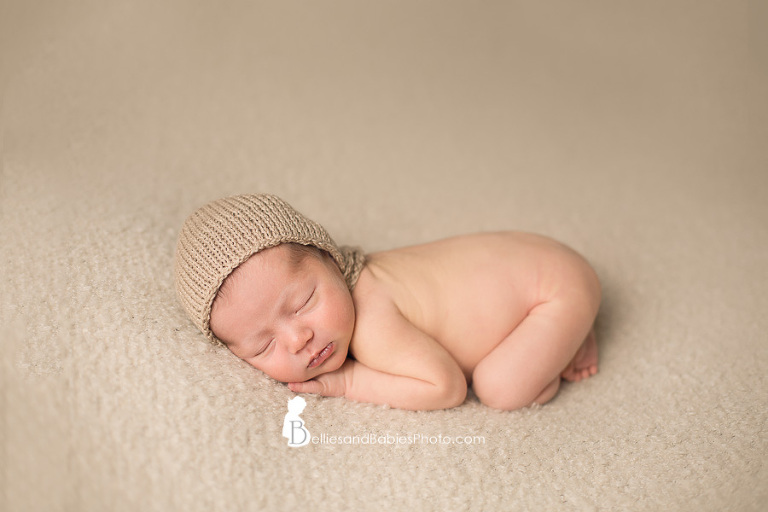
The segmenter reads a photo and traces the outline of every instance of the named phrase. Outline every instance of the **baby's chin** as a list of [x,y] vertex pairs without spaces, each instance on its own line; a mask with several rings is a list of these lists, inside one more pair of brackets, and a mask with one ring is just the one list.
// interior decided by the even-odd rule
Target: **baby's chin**
[[326,373],[338,370],[343,364],[347,358],[346,350],[343,354],[340,353],[336,354],[326,362],[328,367],[323,368],[322,373]]

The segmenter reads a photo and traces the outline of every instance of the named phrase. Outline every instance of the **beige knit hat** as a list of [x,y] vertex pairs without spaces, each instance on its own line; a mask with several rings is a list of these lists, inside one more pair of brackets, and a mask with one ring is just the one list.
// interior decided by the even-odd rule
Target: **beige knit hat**
[[210,317],[212,304],[221,285],[234,269],[254,254],[264,249],[288,242],[314,246],[328,252],[341,270],[349,289],[353,289],[365,262],[364,253],[358,248],[338,247],[323,227],[300,214],[287,203],[274,195],[261,194],[233,196],[210,202],[191,214],[183,224],[178,240],[175,257],[175,284],[179,300],[194,324],[215,344],[221,343],[210,330]]

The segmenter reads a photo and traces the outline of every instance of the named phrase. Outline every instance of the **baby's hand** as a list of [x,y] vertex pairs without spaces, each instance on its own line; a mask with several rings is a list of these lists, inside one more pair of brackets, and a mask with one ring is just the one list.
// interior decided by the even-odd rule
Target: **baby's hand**
[[347,359],[340,368],[334,371],[319,375],[313,379],[303,382],[294,382],[288,383],[288,387],[293,391],[299,393],[306,393],[319,394],[323,396],[336,397],[345,396],[347,388],[347,384],[348,380],[351,376],[354,361]]

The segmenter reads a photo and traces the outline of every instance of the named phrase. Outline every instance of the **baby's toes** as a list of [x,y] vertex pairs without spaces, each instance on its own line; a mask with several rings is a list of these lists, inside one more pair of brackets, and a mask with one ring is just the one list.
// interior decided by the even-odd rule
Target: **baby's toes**
[[587,379],[597,373],[597,367],[594,365],[584,368],[581,372],[581,378],[583,379]]

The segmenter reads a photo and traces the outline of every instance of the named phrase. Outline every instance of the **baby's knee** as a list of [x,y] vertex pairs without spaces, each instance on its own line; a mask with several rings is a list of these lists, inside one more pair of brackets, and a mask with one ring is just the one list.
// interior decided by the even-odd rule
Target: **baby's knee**
[[547,385],[544,389],[537,393],[518,394],[505,392],[505,390],[482,387],[478,388],[473,386],[475,393],[483,404],[489,407],[501,410],[515,410],[531,406],[535,404],[542,405],[551,400],[556,394],[559,388],[560,382],[559,377]]
[[534,403],[542,404],[551,399],[559,387],[559,378],[543,387],[530,383],[512,383],[509,378],[504,378],[493,372],[488,372],[479,367],[473,374],[473,380],[472,387],[476,396],[486,406],[501,410],[514,410],[530,406]]

